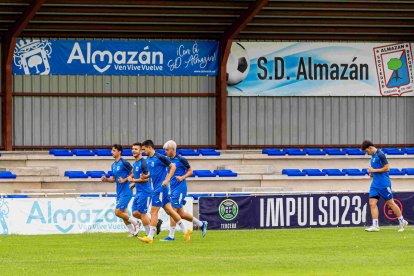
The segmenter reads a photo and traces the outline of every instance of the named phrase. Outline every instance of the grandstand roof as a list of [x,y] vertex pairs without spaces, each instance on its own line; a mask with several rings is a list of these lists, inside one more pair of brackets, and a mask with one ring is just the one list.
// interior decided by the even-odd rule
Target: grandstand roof
[[[225,1],[217,0],[210,1],[198,0],[186,1],[126,0],[0,0],[0,31],[3,36],[22,25],[22,37],[61,37],[132,38],[153,39],[157,38],[178,39],[220,39],[240,17],[247,17],[252,6],[258,3],[264,3],[260,10],[235,39],[246,40],[378,40],[384,41],[414,40],[414,1],[362,0],[353,0],[349,1],[337,0],[330,1],[320,0],[272,0],[268,1],[230,0]],[[26,19],[29,24],[22,24]]]

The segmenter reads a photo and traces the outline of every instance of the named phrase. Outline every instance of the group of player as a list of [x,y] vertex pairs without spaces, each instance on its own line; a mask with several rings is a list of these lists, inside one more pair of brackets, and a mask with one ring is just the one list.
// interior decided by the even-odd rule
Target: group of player
[[[158,219],[158,213],[161,207],[170,217],[170,231],[169,236],[161,241],[174,241],[175,229],[177,224],[184,234],[184,240],[188,242],[192,234],[192,230],[186,228],[183,219],[195,224],[201,229],[203,238],[205,237],[208,225],[206,221],[201,221],[185,211],[183,207],[186,203],[185,198],[187,194],[186,178],[192,175],[192,169],[186,158],[176,154],[177,144],[171,140],[166,142],[164,146],[166,156],[155,151],[154,143],[150,140],[147,140],[142,143],[134,143],[132,146],[132,153],[135,160],[132,166],[128,161],[121,157],[123,149],[121,145],[113,144],[112,151],[112,155],[115,160],[111,168],[112,176],[107,178],[104,174],[100,180],[110,182],[116,182],[116,192],[117,196],[115,214],[123,220],[130,233],[129,237],[138,236],[141,220],[147,236],[137,238],[144,243],[152,243],[155,235],[159,233],[162,221]],[[132,198],[132,216],[128,215],[127,208]],[[151,204],[150,217],[146,214]],[[133,196],[133,191],[134,187],[136,191],[135,196]],[[142,152],[146,154],[146,158],[143,157]]]

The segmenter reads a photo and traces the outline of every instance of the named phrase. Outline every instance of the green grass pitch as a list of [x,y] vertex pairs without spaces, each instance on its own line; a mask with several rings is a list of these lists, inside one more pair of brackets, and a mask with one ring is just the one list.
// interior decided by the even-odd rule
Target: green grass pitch
[[126,238],[127,234],[86,234],[76,235],[0,236],[0,275],[155,275],[386,275],[414,275],[414,228],[398,234],[396,227],[383,227],[379,233],[367,233],[361,228],[282,230],[230,231],[209,231],[203,240],[200,231],[194,232],[190,243],[184,243],[181,232],[176,233],[176,241],[168,243],[160,242],[168,233],[164,232],[157,236],[153,244],[143,244],[135,238]]

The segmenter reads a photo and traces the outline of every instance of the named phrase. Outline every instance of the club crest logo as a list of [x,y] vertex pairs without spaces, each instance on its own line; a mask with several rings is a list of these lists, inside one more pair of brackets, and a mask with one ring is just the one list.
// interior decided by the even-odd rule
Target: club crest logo
[[237,203],[234,201],[230,199],[226,199],[222,201],[219,206],[219,214],[222,219],[228,221],[230,221],[236,218],[237,217],[239,208]]
[[410,43],[402,43],[398,44],[393,44],[374,48],[375,61],[380,92],[384,96],[390,96],[395,95],[400,96],[407,93],[412,93],[414,84],[413,67],[413,60],[412,51]]
[[13,60],[16,67],[24,70],[24,74],[29,75],[48,75],[50,71],[49,59],[51,56],[52,50],[51,43],[47,40],[18,40],[15,47]]

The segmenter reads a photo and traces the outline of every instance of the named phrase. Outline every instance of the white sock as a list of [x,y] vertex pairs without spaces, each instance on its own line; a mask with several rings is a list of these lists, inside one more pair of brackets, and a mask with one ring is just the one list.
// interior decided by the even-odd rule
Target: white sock
[[192,222],[196,225],[200,227],[204,224],[198,219],[194,217],[193,216],[193,221]]
[[147,237],[149,234],[150,230],[150,226],[149,225],[145,225],[144,227]]
[[180,228],[183,232],[184,233],[188,232],[187,231],[187,230],[182,219],[180,220],[176,223]]
[[131,234],[135,234],[135,228],[133,224],[129,224],[127,225],[126,225],[128,229]]
[[130,216],[132,217],[129,217],[128,221],[134,225],[137,225],[138,223],[138,219],[135,219],[137,218]]
[[372,222],[373,220],[373,224],[372,225],[376,227],[379,227],[379,223],[378,219],[373,219]]
[[169,237],[173,239],[174,239],[174,236],[176,227],[175,226],[171,226],[170,228]]
[[154,226],[150,226],[150,229],[148,237],[151,239],[153,239],[154,235],[155,235],[156,227]]
[[401,225],[405,223],[405,221],[403,217],[403,216],[399,217],[398,218],[399,224]]

